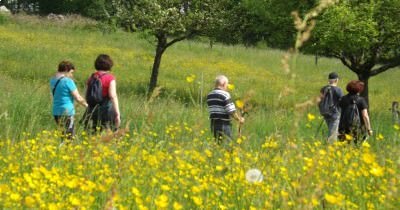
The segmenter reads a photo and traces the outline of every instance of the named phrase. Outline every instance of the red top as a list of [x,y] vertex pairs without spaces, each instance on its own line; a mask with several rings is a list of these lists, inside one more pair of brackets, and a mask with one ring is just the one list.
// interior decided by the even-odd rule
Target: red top
[[[111,81],[115,80],[115,76],[109,73],[105,73],[96,71],[94,74],[98,76],[99,76],[100,79],[102,84],[102,96],[104,97],[108,97],[109,95],[109,89]],[[88,84],[91,77],[90,77],[87,82],[87,84]]]

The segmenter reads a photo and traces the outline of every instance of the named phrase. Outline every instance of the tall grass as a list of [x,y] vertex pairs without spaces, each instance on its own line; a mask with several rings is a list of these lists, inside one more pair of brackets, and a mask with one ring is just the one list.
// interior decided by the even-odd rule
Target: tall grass
[[[193,122],[198,122],[208,128],[207,115],[204,99],[208,91],[212,89],[213,78],[218,74],[226,74],[235,86],[232,95],[234,99],[240,99],[252,91],[252,96],[249,102],[252,106],[248,120],[244,128],[248,135],[258,138],[273,134],[289,136],[289,131],[293,131],[291,124],[295,115],[301,116],[303,120],[300,124],[308,124],[305,117],[308,112],[317,115],[316,107],[311,107],[301,111],[294,109],[294,105],[307,101],[318,95],[319,88],[326,84],[326,75],[331,71],[337,71],[340,76],[339,86],[343,88],[346,82],[356,77],[338,61],[333,59],[319,58],[316,64],[314,56],[299,55],[295,61],[295,79],[291,80],[284,72],[281,61],[284,52],[277,50],[266,50],[247,48],[239,46],[229,46],[215,45],[211,50],[207,43],[185,41],[176,44],[168,50],[163,58],[159,79],[159,84],[162,88],[159,98],[153,106],[159,106],[153,111],[156,118],[153,122],[163,128],[163,119]],[[150,42],[140,39],[134,34],[120,32],[105,34],[92,28],[88,29],[74,25],[62,24],[34,19],[35,24],[22,23],[28,16],[0,25],[0,55],[1,75],[11,83],[26,85],[21,93],[20,85],[13,85],[9,93],[11,98],[3,106],[5,111],[10,112],[17,102],[19,110],[26,110],[32,118],[33,125],[27,125],[28,122],[19,122],[24,114],[15,114],[12,122],[18,122],[24,126],[16,126],[12,123],[6,123],[7,130],[0,135],[6,137],[17,136],[25,129],[36,133],[43,128],[50,128],[54,122],[48,118],[50,111],[47,84],[50,77],[55,71],[58,62],[64,59],[72,60],[77,67],[75,77],[81,91],[84,91],[84,82],[93,70],[93,60],[100,53],[109,53],[115,61],[114,73],[117,77],[124,122],[147,118],[140,112],[148,82],[152,63],[154,47]],[[395,85],[398,71],[391,71],[371,79],[370,88],[372,122],[384,132],[384,128],[390,124],[390,113],[383,110],[389,109],[391,101],[395,100],[400,88]],[[313,136],[316,128],[306,130],[300,129],[295,132],[296,136],[306,138]],[[195,75],[194,83],[188,83],[185,78],[190,75]],[[376,123],[374,116],[378,116],[379,124]]]

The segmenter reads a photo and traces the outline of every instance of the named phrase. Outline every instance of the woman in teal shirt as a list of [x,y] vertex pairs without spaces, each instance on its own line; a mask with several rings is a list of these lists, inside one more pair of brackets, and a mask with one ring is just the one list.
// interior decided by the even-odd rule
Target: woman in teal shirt
[[50,85],[52,93],[53,99],[53,105],[52,112],[55,120],[58,126],[64,126],[64,136],[71,140],[74,135],[74,118],[75,112],[74,103],[74,99],[86,108],[88,105],[84,99],[79,93],[76,86],[74,81],[72,79],[73,75],[72,74],[75,70],[74,66],[71,62],[67,61],[62,61],[58,67],[58,71],[55,76],[50,79]]

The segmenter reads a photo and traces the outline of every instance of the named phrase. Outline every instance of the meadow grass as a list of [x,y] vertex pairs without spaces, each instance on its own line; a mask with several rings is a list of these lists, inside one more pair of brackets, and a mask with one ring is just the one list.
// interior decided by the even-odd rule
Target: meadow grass
[[[84,21],[65,24],[24,16],[0,22],[0,96],[2,100],[0,104],[0,167],[5,168],[0,174],[0,207],[13,209],[28,208],[61,209],[79,208],[100,209],[106,208],[131,209],[309,209],[397,209],[400,203],[399,174],[399,126],[393,125],[389,109],[392,101],[398,100],[400,88],[397,84],[398,69],[389,71],[370,80],[370,114],[375,135],[360,148],[346,143],[327,145],[324,141],[326,134],[325,124],[319,129],[322,120],[313,101],[326,81],[327,74],[333,70],[340,74],[340,88],[356,77],[337,60],[319,57],[317,64],[313,55],[298,55],[290,60],[291,72],[285,72],[281,60],[286,51],[267,49],[256,49],[239,46],[214,45],[211,49],[207,43],[192,41],[179,42],[166,51],[162,61],[159,78],[160,94],[150,102],[145,99],[155,47],[135,34],[121,32],[105,33]],[[76,66],[75,79],[80,92],[83,93],[85,81],[93,71],[93,61],[99,53],[109,53],[116,63],[112,73],[116,76],[123,126],[129,130],[111,141],[104,142],[104,136],[89,136],[78,123],[76,140],[68,145],[59,147],[60,137],[51,114],[49,80],[61,60],[70,59]],[[213,87],[213,80],[218,73],[227,75],[234,87],[231,91],[232,98],[247,101],[250,108],[243,129],[243,137],[234,139],[231,145],[218,146],[211,138],[205,97]],[[259,168],[265,179],[259,183],[246,182],[245,173],[249,168]],[[85,110],[77,106],[77,121]],[[237,136],[237,124],[233,124]]]

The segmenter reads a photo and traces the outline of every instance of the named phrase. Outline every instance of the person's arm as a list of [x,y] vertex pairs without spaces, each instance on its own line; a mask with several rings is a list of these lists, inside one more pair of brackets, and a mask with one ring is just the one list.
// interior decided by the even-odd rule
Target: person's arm
[[80,95],[77,89],[75,89],[75,90],[71,92],[71,93],[75,100],[79,102],[79,103],[85,107],[88,107],[88,105],[84,98]]
[[119,103],[117,94],[116,89],[116,82],[117,81],[113,80],[110,82],[109,91],[109,96],[113,106],[116,117],[115,115],[115,125],[117,128],[119,127],[121,122],[120,117]]
[[368,110],[367,109],[363,109],[361,113],[362,113],[362,115],[366,129],[367,129],[368,135],[370,135],[371,136],[373,132],[371,126],[369,117],[368,112]]
[[237,111],[234,112],[233,113],[232,111],[231,116],[240,123],[243,124],[245,120],[243,117],[239,116],[239,113],[238,115]]

